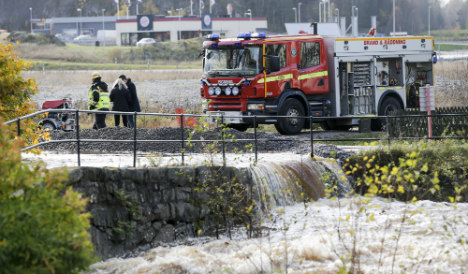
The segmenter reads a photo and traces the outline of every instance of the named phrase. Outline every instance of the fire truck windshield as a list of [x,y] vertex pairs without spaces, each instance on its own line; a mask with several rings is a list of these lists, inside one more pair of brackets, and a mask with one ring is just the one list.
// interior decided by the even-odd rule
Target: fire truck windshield
[[205,55],[204,72],[207,76],[212,77],[235,76],[252,76],[260,73],[261,67],[261,50],[259,46],[253,46],[238,48],[224,46],[212,49],[207,49]]

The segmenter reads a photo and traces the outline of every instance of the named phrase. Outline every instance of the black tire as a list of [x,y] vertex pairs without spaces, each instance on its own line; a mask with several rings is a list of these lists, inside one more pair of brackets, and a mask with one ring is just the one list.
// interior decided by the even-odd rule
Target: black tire
[[379,110],[379,116],[387,116],[391,114],[391,112],[402,109],[403,107],[397,99],[393,97],[388,97],[386,98],[385,98]]
[[241,132],[245,132],[250,126],[247,124],[231,124],[227,127],[229,127],[236,130]]
[[[403,107],[400,102],[396,98],[392,97],[386,97],[380,107],[378,112],[379,116],[388,116],[394,111],[402,109]],[[386,124],[386,120],[385,118],[383,119],[373,119],[371,122],[371,130],[374,131],[381,131]]]
[[293,117],[291,118],[279,118],[275,126],[279,133],[286,135],[292,135],[297,134],[301,131],[304,126],[305,120],[304,118],[293,118],[294,117],[301,117],[305,116],[305,112],[303,106],[297,99],[291,98],[286,100],[280,108],[279,115],[282,116],[288,116]]
[[56,128],[54,124],[50,122],[44,122],[42,125],[42,129],[45,131],[51,131],[56,130]]

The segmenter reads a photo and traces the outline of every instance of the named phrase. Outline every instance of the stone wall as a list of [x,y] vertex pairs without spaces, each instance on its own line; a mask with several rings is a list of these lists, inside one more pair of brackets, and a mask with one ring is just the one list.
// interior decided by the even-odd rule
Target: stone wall
[[74,189],[83,193],[89,200],[87,208],[92,215],[90,233],[98,256],[104,259],[144,250],[191,236],[199,229],[201,224],[205,222],[206,209],[203,202],[207,197],[198,191],[194,191],[194,186],[221,174],[227,180],[236,178],[240,180],[242,184],[247,185],[251,183],[251,176],[248,170],[229,167],[170,167],[135,169],[131,168],[119,169],[82,167],[70,169],[70,183]]

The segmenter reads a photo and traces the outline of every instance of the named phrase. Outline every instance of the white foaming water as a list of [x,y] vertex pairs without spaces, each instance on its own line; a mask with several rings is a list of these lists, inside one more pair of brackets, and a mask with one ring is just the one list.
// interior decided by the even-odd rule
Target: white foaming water
[[[95,274],[114,273],[251,273],[336,273],[345,265],[350,270],[354,266],[355,273],[462,273],[468,271],[468,251],[465,243],[468,230],[468,204],[452,204],[423,201],[412,204],[397,202],[388,202],[382,199],[347,198],[338,200],[323,199],[310,203],[276,208],[272,218],[265,219],[263,237],[254,239],[216,240],[201,242],[192,246],[160,247],[148,251],[135,258],[121,259],[114,258],[92,265],[89,273]],[[354,259],[350,258],[351,254],[355,254]]]

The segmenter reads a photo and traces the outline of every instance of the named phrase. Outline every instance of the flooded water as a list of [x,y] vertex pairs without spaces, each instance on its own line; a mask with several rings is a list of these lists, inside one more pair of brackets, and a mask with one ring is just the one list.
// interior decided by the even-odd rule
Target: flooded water
[[[251,168],[258,200],[267,200],[263,206],[267,211],[262,214],[261,229],[258,237],[249,239],[243,229],[238,229],[231,240],[225,236],[220,239],[205,237],[195,238],[174,245],[155,248],[132,258],[115,258],[93,264],[88,274],[199,273],[236,273],[240,274],[271,273],[336,273],[345,268],[352,273],[463,273],[468,271],[468,248],[465,241],[468,231],[468,204],[453,204],[424,201],[409,203],[390,201],[379,198],[323,198],[326,187],[321,180],[333,176],[337,177],[341,189],[349,188],[342,176],[334,176],[338,169],[335,163],[326,160],[315,162],[308,158],[279,164],[266,162]],[[302,192],[317,200],[304,203]]]
[[195,239],[193,245],[182,245],[174,247],[159,247],[148,251],[135,258],[121,259],[115,258],[92,265],[89,274],[120,273],[275,273],[337,273],[343,266],[358,273],[466,273],[468,264],[468,250],[465,242],[468,231],[468,204],[452,204],[423,201],[412,204],[397,202],[388,202],[382,199],[345,198],[347,199],[321,199],[311,203],[280,207],[274,209],[270,218],[264,218],[263,238],[247,239],[239,234],[235,240],[222,239],[218,240]]
[[[468,273],[468,247],[466,243],[468,232],[468,203],[453,204],[422,201],[410,204],[376,198],[323,198],[326,187],[322,180],[330,181],[331,176],[337,179],[342,195],[349,187],[341,176],[336,162],[325,160],[314,162],[308,157],[289,154],[264,155],[257,165],[251,165],[252,160],[236,155],[239,165],[249,167],[255,181],[254,190],[258,201],[262,201],[261,234],[250,240],[241,228],[234,232],[232,240],[223,235],[219,240],[208,237],[195,238],[169,246],[161,246],[131,258],[114,258],[93,264],[87,274],[99,274],[212,273],[234,273],[239,274],[270,273],[337,273],[343,268],[352,273]],[[113,154],[104,159],[101,154],[92,165],[97,164],[100,158],[102,163],[112,159],[126,166],[127,157],[120,160]],[[58,165],[57,160],[63,164],[67,161],[65,156],[50,155],[56,160],[50,165]],[[315,201],[304,202],[302,192]],[[69,155],[71,163],[77,155]]]

